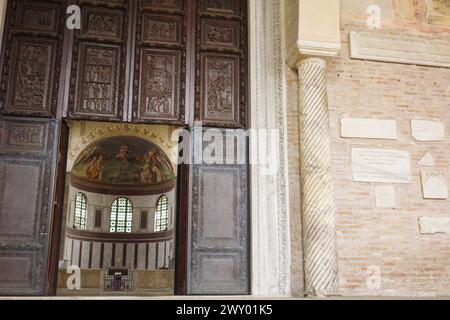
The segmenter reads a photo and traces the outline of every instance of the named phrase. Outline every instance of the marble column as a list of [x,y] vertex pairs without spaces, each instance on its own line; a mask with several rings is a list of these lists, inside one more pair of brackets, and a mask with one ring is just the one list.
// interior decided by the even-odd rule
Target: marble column
[[325,74],[327,63],[325,59],[318,57],[306,57],[297,62],[299,80],[300,136],[302,205],[305,272],[305,295],[320,296],[330,295],[336,292],[337,284],[337,266],[335,244],[335,212],[333,196],[333,179],[330,171],[331,161],[331,145],[329,127],[328,107]]

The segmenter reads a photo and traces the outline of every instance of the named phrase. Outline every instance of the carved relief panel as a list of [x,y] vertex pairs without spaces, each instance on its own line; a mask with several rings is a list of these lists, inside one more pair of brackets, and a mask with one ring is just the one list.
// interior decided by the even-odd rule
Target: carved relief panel
[[137,41],[133,92],[134,96],[132,117],[134,122],[185,124],[186,66],[186,2],[181,0],[138,0]]
[[62,36],[64,28],[63,9],[63,1],[13,1],[8,1],[8,18],[5,25],[6,36],[3,46],[3,65],[0,98],[0,112],[5,115],[17,115],[47,117],[52,117],[56,112],[58,97],[58,82],[61,65],[62,47]]
[[0,275],[0,295],[32,295],[44,293],[49,240],[48,238],[53,200],[54,170],[56,162],[56,153],[59,126],[55,120],[35,120],[24,118],[8,118],[4,117],[0,121],[0,264],[2,271]]
[[126,97],[126,75],[129,70],[129,65],[127,61],[128,45],[128,24],[130,12],[130,2],[118,1],[109,2],[103,1],[98,2],[85,1],[81,2],[82,22],[81,30],[75,32],[75,37],[72,54],[72,64],[68,118],[82,119],[120,121],[125,119],[123,111],[127,106]]
[[196,78],[197,85],[196,89],[195,120],[203,122],[203,125],[211,126],[239,128],[246,127],[246,94],[247,87],[246,30],[246,1],[232,0],[219,1],[211,0],[201,0],[197,14],[197,41]]

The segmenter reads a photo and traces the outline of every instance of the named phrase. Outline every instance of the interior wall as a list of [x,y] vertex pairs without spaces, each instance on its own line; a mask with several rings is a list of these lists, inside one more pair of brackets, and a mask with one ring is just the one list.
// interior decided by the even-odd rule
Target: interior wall
[[[420,216],[450,217],[450,204],[449,200],[424,200],[422,194],[418,161],[428,152],[434,156],[437,168],[450,178],[449,154],[450,144],[450,116],[448,111],[450,106],[450,69],[390,63],[354,60],[350,59],[349,44],[349,31],[367,30],[368,5],[378,5],[381,10],[381,28],[376,32],[391,32],[399,36],[410,35],[433,39],[450,40],[450,5],[449,1],[397,0],[371,0],[363,1],[341,0],[341,28],[342,50],[336,58],[332,59],[328,69],[327,77],[332,149],[332,171],[335,182],[336,223],[339,282],[339,292],[343,295],[357,295],[412,296],[435,295],[448,296],[450,292],[450,234],[420,234],[418,221]],[[351,146],[359,146],[407,150],[411,153],[412,183],[403,185],[389,184],[395,187],[396,209],[376,209],[374,188],[381,184],[354,182],[352,177]],[[396,120],[398,128],[398,140],[345,139],[340,137],[339,119],[344,116],[353,117]],[[411,119],[434,119],[442,121],[445,125],[446,140],[442,142],[417,142],[411,135]],[[293,88],[290,96],[295,97],[295,92]]]

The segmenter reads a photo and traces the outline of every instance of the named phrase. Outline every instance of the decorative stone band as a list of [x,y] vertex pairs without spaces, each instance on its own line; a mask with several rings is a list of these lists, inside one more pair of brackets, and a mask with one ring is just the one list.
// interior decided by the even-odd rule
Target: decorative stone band
[[328,107],[325,77],[326,61],[320,58],[310,57],[297,62],[299,81],[301,164],[302,206],[303,224],[305,271],[305,290],[307,295],[321,296],[333,294],[337,291],[337,266],[335,246],[335,213],[333,195],[333,180],[330,172],[331,154],[331,145],[329,133]]
[[173,239],[173,230],[163,231],[164,232],[144,233],[118,233],[96,232],[89,231],[83,230],[79,230],[71,228],[66,228],[66,236],[71,239],[83,241],[103,242],[108,243],[145,243],[162,242],[169,241]]

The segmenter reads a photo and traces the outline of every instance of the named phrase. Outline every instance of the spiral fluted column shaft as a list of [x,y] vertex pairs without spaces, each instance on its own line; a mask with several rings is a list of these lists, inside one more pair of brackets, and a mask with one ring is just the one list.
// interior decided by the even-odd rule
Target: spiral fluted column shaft
[[330,170],[331,162],[331,144],[329,130],[328,106],[325,76],[326,61],[320,58],[311,57],[303,59],[297,64],[299,80],[301,171],[302,205],[305,272],[305,290],[307,295],[318,296],[330,295],[337,291],[337,266],[335,246],[335,212],[333,196],[333,182]]

